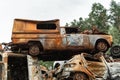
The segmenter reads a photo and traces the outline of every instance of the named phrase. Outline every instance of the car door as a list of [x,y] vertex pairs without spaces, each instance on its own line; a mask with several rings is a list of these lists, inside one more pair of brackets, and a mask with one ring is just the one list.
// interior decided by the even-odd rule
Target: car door
[[66,36],[67,46],[71,47],[70,46],[76,47],[75,46],[77,47],[80,46],[78,47],[82,46],[84,45],[82,45],[84,41],[83,40],[83,35],[79,34],[67,34]]

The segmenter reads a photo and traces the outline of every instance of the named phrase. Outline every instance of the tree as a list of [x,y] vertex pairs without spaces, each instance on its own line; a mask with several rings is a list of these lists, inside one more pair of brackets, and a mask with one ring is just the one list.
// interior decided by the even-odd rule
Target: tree
[[118,4],[114,1],[112,1],[110,7],[110,14],[109,18],[110,16],[110,21],[112,25],[116,27],[120,30],[120,4]]
[[99,3],[94,3],[92,7],[92,10],[89,15],[89,20],[91,25],[93,25],[97,26],[100,30],[104,31],[108,30],[108,20],[107,11],[104,7],[104,6]]
[[74,19],[72,22],[68,23],[66,23],[66,26],[73,27],[77,27],[81,30],[79,31],[84,31],[86,29],[91,29],[91,24],[89,23],[89,19],[88,18],[82,19],[84,18],[80,17],[79,20]]
[[108,33],[112,35],[113,37],[113,43],[116,45],[120,44],[120,35],[119,30],[115,27],[111,26],[109,29]]
[[94,26],[98,26],[96,27],[98,28],[102,31],[107,31],[108,29],[108,20],[107,11],[104,7],[104,6],[99,3],[94,3],[92,7],[92,11],[89,13],[89,18],[82,19],[84,18],[80,17],[79,20],[74,19],[69,25],[72,26],[77,26],[81,29],[79,30],[83,30],[82,31],[86,29],[90,29]]

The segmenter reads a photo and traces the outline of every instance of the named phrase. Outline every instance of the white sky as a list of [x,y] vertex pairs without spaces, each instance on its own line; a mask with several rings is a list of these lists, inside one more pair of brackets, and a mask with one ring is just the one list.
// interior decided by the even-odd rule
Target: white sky
[[[11,36],[13,24],[14,17],[15,18],[31,19],[36,20],[47,20],[56,19],[60,19],[61,26],[64,26],[65,24],[65,23],[73,21],[73,19],[78,19],[80,17],[86,18],[90,12],[91,10],[92,4],[96,2],[97,4],[98,2],[101,3],[105,8],[109,8],[109,7],[111,0],[0,0],[0,28],[1,26],[0,33],[0,43],[5,42],[11,42]],[[119,0],[115,0],[116,2],[120,2]]]

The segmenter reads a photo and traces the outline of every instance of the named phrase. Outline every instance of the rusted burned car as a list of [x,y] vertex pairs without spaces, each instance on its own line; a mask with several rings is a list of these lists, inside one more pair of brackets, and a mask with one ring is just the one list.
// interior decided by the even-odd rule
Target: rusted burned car
[[33,57],[29,55],[25,56],[27,55],[21,54],[17,54],[10,52],[0,52],[0,80],[43,80],[41,74],[42,76],[41,71],[42,70],[44,69],[40,69],[40,68],[39,64],[38,59],[37,57]]
[[104,52],[108,50],[108,49],[112,44],[112,36],[107,34],[102,34],[96,33],[98,34],[92,34],[80,33],[77,28],[69,27],[60,27],[59,20],[59,19],[44,21],[31,20],[19,19],[15,19],[14,22],[12,33],[12,38],[11,49],[13,52],[24,51],[28,51],[28,54],[35,56],[41,53],[49,51],[68,51],[87,51],[89,52],[91,50],[96,51],[100,51]]
[[71,59],[64,64],[62,68],[58,68],[60,69],[55,72],[57,73],[55,73],[58,80],[119,80],[120,78],[120,63],[118,62],[108,62],[110,63],[106,62],[106,61],[104,57],[98,54],[95,56],[94,57],[88,54],[84,53],[80,54],[82,55],[76,55]]
[[[105,64],[101,61],[96,61],[94,60],[93,62],[93,57],[91,58],[91,56],[89,54],[83,53],[80,55],[76,55],[71,59],[64,64],[62,69],[60,70],[62,71],[58,70],[60,71],[56,73],[57,75],[57,79],[60,80],[67,80],[65,79],[70,80],[93,80],[97,77],[105,79],[104,78],[104,74],[106,73],[106,69]],[[92,60],[90,61],[91,60],[86,60],[86,58],[88,58]]]

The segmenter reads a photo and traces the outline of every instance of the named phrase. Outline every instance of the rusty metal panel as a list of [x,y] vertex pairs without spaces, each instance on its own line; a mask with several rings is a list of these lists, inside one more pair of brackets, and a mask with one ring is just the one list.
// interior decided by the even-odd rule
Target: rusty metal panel
[[111,35],[107,35],[101,34],[97,35],[99,34],[93,34],[95,35],[91,34],[89,35],[85,35],[89,37],[90,43],[91,46],[95,46],[97,40],[99,39],[103,39],[107,41],[110,46],[112,45],[113,40]]
[[105,67],[104,63],[100,62],[96,62],[88,61],[88,69],[96,75],[100,77],[103,77],[104,76],[106,71],[106,67]]
[[34,57],[27,55],[28,65],[29,79],[30,80],[42,80],[41,77],[41,73],[40,66],[38,62],[39,62],[37,57]]
[[0,51],[3,49],[2,46],[1,42],[0,45]]
[[[63,68],[64,68],[64,72],[82,72],[86,73],[89,77],[95,79],[97,77],[104,77],[106,73],[107,70],[105,65],[104,62],[100,61],[90,61],[86,59],[84,55],[85,53],[80,54],[82,55],[76,55],[66,63],[65,64]],[[63,75],[65,75],[64,73]]]
[[[43,34],[59,34],[60,33],[59,30],[59,20],[58,19],[54,20],[43,21],[31,20],[19,19],[15,19],[14,22],[12,33],[12,38],[11,38],[13,43],[21,43],[21,40],[18,40],[22,38],[22,42],[26,42],[25,38],[26,39],[29,39],[27,40],[31,39],[31,40],[36,38],[39,39],[40,35]],[[50,24],[55,24],[56,28],[55,26],[55,29],[49,29],[49,26],[48,28],[47,26],[48,29],[44,29],[44,25],[43,27],[42,25],[43,29],[37,29],[37,24],[46,24],[48,26]],[[52,27],[51,25],[50,27]]]
[[7,76],[8,72],[8,53],[2,53],[2,57],[3,57],[2,61],[4,62],[4,67],[3,65],[4,69],[4,73],[3,77],[4,79],[2,80],[7,80],[8,78],[8,74]]
[[83,35],[79,34],[68,34],[66,35],[67,41],[67,46],[84,46],[82,45],[83,43]]
[[37,32],[36,24],[41,24],[39,23],[44,24],[42,23],[47,24],[51,24],[52,23],[57,25],[55,26],[59,26],[59,19],[57,19],[45,21],[32,20],[22,19],[15,19],[14,22],[13,28],[13,32],[23,32],[28,31],[28,33],[31,29],[32,31],[36,30]]

